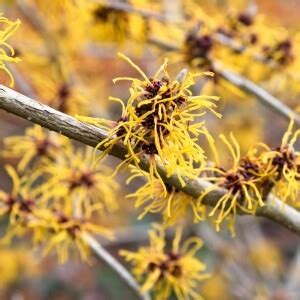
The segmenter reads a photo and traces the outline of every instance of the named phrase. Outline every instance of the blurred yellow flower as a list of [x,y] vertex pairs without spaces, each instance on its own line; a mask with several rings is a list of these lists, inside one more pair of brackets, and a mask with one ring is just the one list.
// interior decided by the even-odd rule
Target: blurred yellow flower
[[58,202],[64,204],[64,211],[69,213],[74,210],[74,205],[77,214],[89,218],[96,213],[110,212],[115,211],[118,207],[117,196],[118,184],[113,178],[109,177],[112,170],[104,165],[99,166],[95,169],[93,166],[93,153],[92,149],[77,149],[71,144],[58,156],[54,162],[52,159],[45,160],[43,165],[39,169],[38,173],[47,179],[40,188],[43,194],[47,195],[47,199],[54,199]]
[[129,41],[139,41],[140,44],[147,39],[147,23],[144,18],[136,14],[131,14],[126,11],[113,6],[113,5],[103,3],[87,2],[82,11],[83,17],[85,20],[85,24],[88,28],[89,36],[92,41],[104,43],[117,43],[119,46]]
[[154,295],[154,299],[161,300],[168,300],[173,293],[178,300],[197,299],[202,299],[197,289],[197,284],[211,275],[204,273],[206,266],[195,256],[202,245],[202,241],[196,237],[192,237],[188,239],[180,246],[182,232],[182,228],[177,228],[171,249],[167,251],[166,239],[163,227],[155,224],[153,229],[149,231],[150,246],[146,247],[140,247],[137,252],[133,252],[125,250],[120,250],[120,255],[124,256],[126,260],[132,263],[133,267],[133,273],[142,284],[142,291],[152,291]]
[[40,207],[41,200],[41,195],[33,186],[33,182],[25,177],[20,178],[14,168],[8,165],[5,168],[13,183],[12,189],[10,193],[7,193],[0,189],[0,216],[7,216],[9,219],[6,232],[1,242],[10,243],[13,237],[26,235],[27,233],[31,233],[35,236],[42,236],[44,231],[43,228],[50,219],[51,215],[49,215],[48,211]]
[[[45,255],[54,249],[57,253],[60,262],[65,262],[69,255],[69,253],[74,247],[78,249],[82,259],[87,259],[89,250],[83,238],[83,234],[88,233],[90,234],[101,235],[107,238],[112,238],[112,234],[110,230],[92,221],[90,214],[92,213],[91,209],[87,212],[88,218],[73,205],[71,209],[67,210],[65,205],[54,199],[49,204],[49,198],[45,199],[45,194],[41,193],[41,190],[35,187],[33,180],[28,176],[20,178],[14,169],[10,166],[6,166],[7,173],[9,174],[13,182],[12,192],[8,194],[0,190],[0,216],[9,216],[9,222],[6,232],[1,241],[4,245],[11,243],[14,237],[32,236],[34,246],[43,246]],[[76,198],[73,199],[76,204]]]
[[220,299],[225,300],[229,300],[231,299],[229,291],[230,291],[230,287],[226,280],[226,278],[216,272],[216,273],[212,274],[211,278],[209,278],[205,281],[204,281],[202,287],[201,285],[201,289],[204,299],[209,300],[218,300]]
[[113,239],[113,234],[109,229],[95,223],[83,217],[76,217],[63,213],[64,209],[53,211],[53,217],[52,222],[48,224],[48,234],[44,237],[43,242],[44,246],[44,254],[46,255],[53,251],[57,252],[59,263],[65,263],[75,247],[79,252],[80,256],[83,260],[87,260],[90,252],[89,246],[86,243],[83,236],[86,234],[100,235],[109,239]]
[[13,158],[19,160],[18,166],[18,170],[22,172],[30,165],[36,166],[40,163],[42,158],[56,159],[58,153],[63,151],[67,145],[68,139],[62,136],[52,132],[47,131],[37,124],[32,127],[30,127],[25,130],[25,134],[22,136],[11,136],[4,139],[4,149],[1,153],[3,157],[8,158]]
[[283,268],[283,258],[277,246],[270,240],[261,240],[254,243],[250,250],[250,260],[259,271],[267,275],[270,274],[280,274]]
[[6,248],[1,245],[0,256],[0,288],[3,288],[9,285],[15,284],[18,280],[22,279],[27,276],[31,276],[30,277],[38,275],[38,268],[37,263],[31,253],[25,249],[19,248],[21,249],[15,248]]

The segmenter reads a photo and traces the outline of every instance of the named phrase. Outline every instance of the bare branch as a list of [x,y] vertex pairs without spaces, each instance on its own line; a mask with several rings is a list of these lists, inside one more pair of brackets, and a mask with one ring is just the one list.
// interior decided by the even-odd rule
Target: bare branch
[[[40,125],[46,128],[57,132],[89,146],[96,147],[96,145],[108,136],[106,132],[94,126],[81,122],[70,116],[55,110],[46,105],[40,103],[2,85],[0,85],[0,108],[6,111]],[[270,194],[265,201],[265,206],[257,209],[256,214],[274,221],[283,226],[300,235],[300,213],[293,208],[287,205],[283,205],[282,201]],[[192,180],[185,177],[186,187],[182,186],[176,175],[167,177],[163,168],[158,165],[158,170],[164,182],[190,195],[197,199],[207,188],[211,187],[211,183],[203,179]],[[220,188],[205,196],[203,203],[210,206],[215,206],[218,201],[227,191]],[[128,151],[121,143],[114,146],[110,154],[123,160]],[[145,171],[149,171],[149,164],[147,158],[145,157],[141,159],[140,167]]]
[[291,117],[293,117],[297,125],[300,126],[300,116],[296,112],[291,109],[278,99],[273,96],[264,89],[257,85],[253,82],[248,79],[237,74],[231,71],[224,69],[215,66],[217,73],[223,78],[227,81],[244,91],[249,93],[253,95],[264,105],[268,107],[278,114],[285,118],[286,120],[290,120]]
[[94,237],[86,233],[85,232],[82,237],[84,241],[88,244],[90,248],[98,258],[106,264],[125,282],[137,296],[139,299],[146,300],[151,300],[150,295],[146,293],[142,293],[138,284],[132,276],[123,265],[118,262],[113,256],[102,247]]

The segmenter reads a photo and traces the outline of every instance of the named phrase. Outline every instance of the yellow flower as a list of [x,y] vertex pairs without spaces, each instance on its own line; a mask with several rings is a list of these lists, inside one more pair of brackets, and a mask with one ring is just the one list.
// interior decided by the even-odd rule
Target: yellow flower
[[0,69],[4,70],[9,76],[11,81],[10,86],[14,86],[14,80],[12,75],[8,68],[6,67],[5,62],[19,62],[20,60],[19,58],[15,57],[15,52],[13,48],[7,43],[7,39],[17,30],[21,22],[18,20],[14,22],[10,21],[4,17],[3,18],[0,12]]
[[[143,206],[143,212],[140,214],[139,219],[143,218],[148,213],[161,213],[163,216],[165,225],[171,225],[177,222],[182,218],[187,216],[188,212],[191,210],[195,222],[201,221],[205,219],[206,206],[202,205],[197,205],[196,199],[166,184],[165,184],[165,188],[160,181],[156,179],[153,185],[150,182],[150,178],[149,174],[134,167],[131,168],[132,176],[126,182],[128,183],[135,178],[139,177],[143,177],[146,181],[136,192],[127,196],[135,199],[135,207],[139,208]],[[166,195],[164,188],[168,189]]]
[[89,218],[96,213],[102,213],[105,211],[115,211],[118,207],[117,198],[116,193],[118,189],[118,185],[115,180],[107,176],[112,172],[111,169],[103,165],[96,168],[93,167],[93,154],[92,149],[76,149],[71,144],[57,157],[55,161],[51,160],[45,160],[43,165],[39,169],[37,174],[41,175],[47,179],[40,188],[41,192],[47,195],[47,199],[54,199],[59,202],[64,204],[64,211],[69,213],[74,210],[74,204],[78,214]]
[[[261,272],[266,275],[271,274],[280,274],[281,271],[283,271],[283,258],[280,252],[275,243],[270,240],[262,240],[256,242],[250,249],[250,259],[254,266]],[[268,257],[268,259],[265,258]]]
[[45,209],[40,207],[41,200],[41,195],[33,186],[33,182],[25,177],[20,178],[13,167],[7,165],[5,169],[11,178],[13,183],[13,185],[11,193],[7,193],[1,190],[0,191],[0,217],[8,216],[9,222],[6,233],[2,240],[5,243],[9,243],[14,236],[22,236],[28,233],[33,233],[33,235],[44,235],[40,232],[43,231],[44,222],[48,221],[49,214]]
[[[88,248],[83,238],[83,234],[87,233],[91,234],[100,235],[107,238],[112,238],[112,232],[103,226],[93,222],[90,217],[79,211],[75,205],[68,211],[64,205],[52,198],[51,201],[46,201],[45,196],[50,197],[49,195],[41,193],[41,189],[35,188],[35,176],[34,179],[26,177],[20,178],[11,166],[7,166],[6,169],[13,181],[13,188],[10,194],[0,191],[0,217],[9,216],[9,222],[5,236],[2,239],[2,243],[6,244],[10,243],[14,237],[22,237],[30,235],[34,245],[44,245],[44,253],[47,254],[54,249],[58,254],[59,262],[65,262],[68,257],[68,253],[74,246],[78,249],[82,259],[87,259],[88,255]],[[75,204],[77,199],[75,197],[74,202]],[[92,213],[91,208],[88,214]]]
[[37,164],[35,163],[40,163],[40,159],[46,157],[51,159],[55,159],[57,157],[57,153],[63,150],[67,146],[68,139],[62,136],[55,133],[49,132],[44,129],[38,125],[35,125],[26,129],[25,135],[21,136],[11,136],[4,139],[4,149],[1,155],[7,158],[12,158],[19,159],[18,168],[19,171],[23,171],[32,163]]
[[83,237],[85,233],[86,234],[100,235],[105,237],[111,239],[113,236],[110,230],[89,220],[82,217],[75,217],[71,215],[68,215],[59,210],[54,210],[52,222],[47,225],[48,233],[44,238],[44,242],[45,246],[44,253],[45,255],[54,250],[58,255],[59,262],[64,263],[68,259],[70,251],[76,247],[79,252],[80,256],[83,260],[87,260],[89,253],[89,248],[85,241]]
[[213,70],[212,59],[213,53],[215,46],[215,42],[214,42],[211,30],[203,25],[196,26],[186,33],[185,41],[181,50],[185,61],[191,66],[195,68],[202,68],[206,70]]
[[86,5],[86,11],[88,22],[88,27],[91,34],[92,39],[96,41],[103,42],[110,42],[119,44],[119,45],[129,41],[127,40],[133,40],[137,41],[141,43],[146,40],[147,36],[147,24],[145,20],[140,16],[126,12],[126,11],[115,8],[102,4],[90,3]]
[[[212,22],[204,22],[201,20],[195,25],[184,33],[184,38],[181,42],[181,47],[179,53],[177,50],[174,54],[174,59],[176,59],[183,63],[187,64],[194,70],[198,72],[200,71],[209,71],[214,73],[214,77],[207,77],[201,93],[218,95],[222,96],[222,100],[231,101],[235,100],[238,101],[248,99],[248,95],[224,79],[218,72],[215,67],[216,63],[220,68],[220,61],[222,62],[222,66],[228,66],[235,69],[238,65],[237,61],[236,54],[233,54],[231,50],[217,43],[216,36],[215,20],[210,24]],[[245,61],[249,62],[249,58],[244,55],[241,57],[245,65]]]
[[221,271],[220,273],[218,269],[208,280],[206,280],[202,286],[202,292],[204,299],[209,300],[218,300],[216,299],[228,300],[232,299],[230,296],[230,287],[227,281],[225,276],[222,276]]
[[[272,172],[271,168],[260,161],[259,157],[256,157],[256,149],[251,149],[246,157],[241,158],[239,145],[231,132],[230,137],[230,141],[228,141],[224,135],[220,135],[221,139],[227,147],[233,159],[232,167],[226,170],[220,167],[208,167],[203,169],[203,171],[212,171],[212,176],[205,176],[206,179],[214,183],[210,188],[203,192],[199,198],[200,205],[205,196],[216,189],[223,188],[227,191],[217,202],[216,204],[208,215],[213,217],[216,213],[218,215],[215,219],[216,226],[216,230],[220,231],[220,225],[224,220],[229,219],[229,225],[232,235],[234,235],[234,222],[236,217],[237,209],[249,214],[254,214],[258,206],[264,206],[263,191],[263,186]],[[218,165],[218,157],[217,160]]]
[[292,40],[288,38],[282,40],[274,42],[274,45],[267,46],[263,49],[263,53],[265,57],[268,61],[272,61],[279,65],[280,66],[284,66],[288,65],[292,63],[294,59],[293,44]]
[[33,1],[39,9],[41,11],[49,18],[50,17],[54,17],[60,14],[76,8],[81,5],[82,1],[83,0],[71,0],[73,1],[67,0],[53,0],[50,2],[46,2],[42,0],[33,0]]
[[165,233],[161,226],[155,225],[153,229],[149,233],[150,245],[147,247],[142,247],[136,252],[132,252],[124,250],[120,250],[120,255],[124,256],[126,260],[132,263],[133,267],[133,272],[136,277],[142,284],[142,291],[153,291],[155,299],[160,300],[170,299],[170,295],[174,294],[178,300],[196,299],[202,299],[196,290],[198,282],[210,276],[205,272],[206,266],[194,256],[202,246],[202,241],[196,237],[192,237],[187,240],[180,246],[182,232],[182,228],[177,228],[170,251],[166,249]]
[[265,146],[266,150],[262,155],[262,159],[265,164],[269,164],[272,166],[274,174],[271,179],[274,185],[274,194],[278,195],[280,199],[284,202],[288,200],[295,202],[299,196],[300,188],[299,179],[300,181],[300,153],[294,149],[294,145],[298,139],[300,133],[300,129],[293,132],[294,122],[293,118],[291,120],[289,126],[282,139],[281,146],[275,150],[271,150],[268,146]]
[[[88,97],[91,96],[87,91],[86,87],[80,84],[75,85],[67,82],[69,80],[65,79],[70,75],[65,74],[62,78],[54,72],[51,74],[48,70],[47,75],[41,71],[35,73],[31,75],[35,88],[38,92],[39,96],[45,103],[54,108],[62,112],[67,114],[74,115],[80,112],[85,113],[89,113],[89,108]],[[69,70],[68,67],[64,64],[65,72],[66,74]]]
[[118,54],[140,73],[143,79],[124,77],[115,79],[114,82],[121,80],[127,80],[131,82],[130,97],[125,105],[121,99],[111,97],[110,99],[119,102],[122,107],[122,116],[117,122],[94,118],[84,117],[77,117],[81,120],[108,130],[108,138],[98,144],[98,148],[103,146],[107,149],[99,155],[98,162],[107,155],[115,144],[122,143],[127,147],[128,151],[127,157],[119,166],[116,171],[125,164],[132,163],[137,167],[142,157],[150,157],[150,181],[152,185],[155,176],[163,183],[159,174],[156,163],[162,164],[168,175],[176,174],[183,185],[182,176],[195,176],[194,167],[202,165],[206,158],[203,149],[197,143],[199,135],[204,135],[213,146],[212,138],[204,126],[204,121],[199,122],[197,118],[204,115],[207,109],[217,116],[221,116],[213,110],[217,106],[212,100],[218,100],[218,97],[203,96],[193,96],[189,88],[195,83],[194,79],[203,74],[192,74],[182,70],[175,80],[171,80],[166,69],[168,61],[166,60],[153,77],[149,79],[145,73],[126,56]]

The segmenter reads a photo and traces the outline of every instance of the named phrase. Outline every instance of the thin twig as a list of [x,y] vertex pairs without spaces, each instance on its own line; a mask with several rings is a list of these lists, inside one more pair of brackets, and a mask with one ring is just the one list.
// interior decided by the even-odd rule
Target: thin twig
[[[4,86],[0,84],[0,108],[44,127],[57,132],[87,145],[95,147],[107,137],[107,133],[103,130],[91,125],[81,122],[70,116],[49,107]],[[270,194],[266,199],[265,206],[257,208],[256,215],[268,218],[300,235],[300,213],[293,208],[287,205],[283,205],[282,201]],[[165,170],[158,165],[158,171],[163,181],[179,190],[181,190],[192,197],[197,198],[206,190],[213,185],[209,182],[200,178],[193,180],[187,178],[183,178],[186,184],[183,188],[182,185],[176,174],[167,177]],[[203,198],[203,203],[214,207],[218,201],[227,191],[220,188],[209,193]],[[128,150],[120,142],[112,148],[110,154],[124,160]],[[142,157],[140,164],[141,169],[149,172],[149,162],[147,157]],[[101,150],[105,149],[102,146]]]
[[123,265],[118,262],[113,256],[102,247],[94,237],[86,233],[82,236],[83,239],[98,258],[110,267],[131,289],[137,296],[139,299],[146,300],[151,300],[151,296],[147,293],[143,293],[140,288],[137,282],[136,281]]
[[137,8],[131,5],[124,2],[118,1],[112,1],[94,0],[90,0],[90,1],[98,4],[103,5],[109,8],[126,12],[136,14],[145,18],[153,19],[162,22],[168,22],[180,24],[182,23],[180,20],[180,22],[176,19],[169,19],[167,15],[162,14],[139,8]]
[[280,101],[280,100],[273,96],[264,89],[257,85],[253,82],[248,79],[237,74],[231,71],[227,70],[215,65],[215,70],[222,78],[244,91],[253,95],[264,105],[270,108],[276,113],[280,115],[289,121],[293,117],[296,125],[300,126],[300,117],[297,113]]

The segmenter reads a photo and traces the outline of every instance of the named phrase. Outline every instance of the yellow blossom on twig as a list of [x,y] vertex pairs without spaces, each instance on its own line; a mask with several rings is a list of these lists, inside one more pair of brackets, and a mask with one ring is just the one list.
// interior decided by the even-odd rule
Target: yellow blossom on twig
[[75,211],[77,215],[82,215],[89,218],[96,213],[102,213],[105,211],[114,211],[118,208],[117,197],[118,184],[114,179],[109,176],[112,171],[110,168],[103,165],[99,166],[95,169],[93,166],[93,153],[92,149],[76,149],[71,143],[62,154],[54,161],[50,159],[44,161],[44,163],[38,170],[37,174],[47,179],[39,189],[46,195],[48,199],[54,199],[60,203],[63,203],[65,212]]
[[6,158],[10,158],[19,159],[18,166],[18,170],[23,172],[26,168],[32,164],[36,166],[40,163],[43,158],[55,159],[58,152],[63,152],[67,145],[68,139],[62,136],[52,132],[48,132],[38,125],[34,125],[33,127],[30,127],[25,130],[25,134],[21,136],[10,136],[4,139],[4,149],[2,152],[2,156]]
[[176,79],[172,80],[167,71],[168,60],[165,60],[154,76],[150,78],[135,64],[126,56],[119,54],[119,56],[129,63],[141,75],[142,79],[126,77],[116,78],[114,82],[125,80],[131,82],[130,96],[126,104],[120,99],[111,97],[110,99],[121,104],[122,114],[118,122],[88,117],[77,117],[81,120],[105,129],[109,132],[108,138],[98,144],[98,148],[103,147],[107,148],[98,156],[97,162],[107,155],[115,144],[122,143],[127,147],[128,151],[126,158],[115,171],[115,174],[122,165],[132,163],[138,168],[142,157],[148,157],[150,162],[150,183],[153,184],[155,176],[164,185],[158,171],[157,164],[163,165],[168,175],[176,174],[184,187],[183,176],[195,177],[197,172],[195,170],[205,163],[206,157],[202,148],[198,143],[199,136],[205,136],[208,140],[210,145],[213,145],[213,140],[204,125],[204,121],[199,119],[208,111],[219,117],[221,116],[215,111],[217,97],[201,95],[193,97],[190,87],[195,84],[195,79],[204,74],[192,74],[184,70],[179,73]]
[[299,196],[300,186],[300,153],[294,149],[294,145],[297,141],[300,135],[300,129],[293,130],[295,120],[291,119],[289,126],[282,139],[281,146],[273,150],[265,145],[265,150],[262,155],[262,159],[265,164],[271,164],[273,171],[273,175],[270,179],[274,186],[274,194],[279,196],[284,203],[289,200],[295,202]]
[[168,251],[163,228],[159,225],[155,225],[153,229],[149,231],[150,246],[145,247],[141,247],[135,252],[124,250],[120,250],[120,255],[124,256],[126,260],[132,263],[133,267],[133,273],[142,284],[142,291],[152,291],[156,300],[167,300],[173,293],[178,300],[195,299],[202,299],[196,289],[198,282],[209,277],[209,274],[204,273],[206,266],[198,259],[195,256],[202,245],[202,241],[196,237],[192,237],[184,241],[181,246],[180,243],[182,232],[182,228],[177,228],[175,236],[172,243],[172,248]]
[[208,167],[203,169],[203,171],[212,171],[212,176],[205,176],[205,179],[215,183],[209,188],[203,192],[199,198],[199,203],[201,204],[206,195],[215,190],[221,187],[225,189],[226,193],[216,202],[216,204],[209,214],[212,217],[217,215],[215,219],[216,226],[216,230],[220,231],[220,225],[224,220],[229,219],[229,225],[232,235],[234,235],[234,225],[237,209],[249,214],[254,214],[258,206],[259,207],[264,206],[264,196],[263,185],[272,173],[270,166],[263,164],[257,155],[255,149],[250,150],[247,156],[241,159],[240,146],[231,132],[229,141],[224,135],[220,135],[221,139],[227,147],[233,160],[232,167],[228,169],[224,169],[220,167]]

